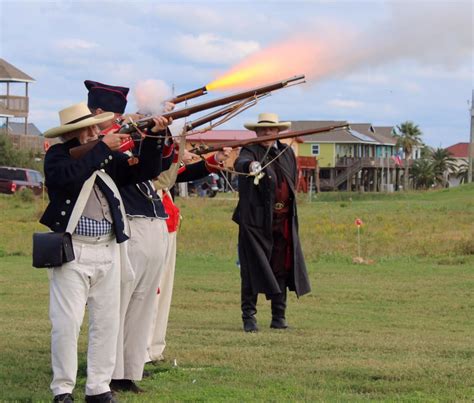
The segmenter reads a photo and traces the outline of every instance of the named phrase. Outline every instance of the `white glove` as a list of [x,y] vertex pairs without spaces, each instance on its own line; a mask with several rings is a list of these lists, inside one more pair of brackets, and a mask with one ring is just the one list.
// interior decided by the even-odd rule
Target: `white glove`
[[252,161],[249,166],[249,173],[253,175],[257,175],[262,171],[262,167],[259,161]]

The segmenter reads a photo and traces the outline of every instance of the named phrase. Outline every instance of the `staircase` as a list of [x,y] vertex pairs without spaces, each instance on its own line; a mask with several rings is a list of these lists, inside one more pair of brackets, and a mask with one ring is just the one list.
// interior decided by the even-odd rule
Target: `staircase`
[[357,159],[343,171],[340,174],[335,177],[334,181],[335,182],[331,185],[336,189],[350,178],[356,174],[362,169],[363,165],[363,160],[361,159]]

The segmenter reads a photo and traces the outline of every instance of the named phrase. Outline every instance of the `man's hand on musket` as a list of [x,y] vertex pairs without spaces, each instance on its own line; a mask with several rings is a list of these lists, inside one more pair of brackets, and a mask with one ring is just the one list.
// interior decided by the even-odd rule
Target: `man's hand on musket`
[[216,152],[215,157],[215,158],[218,163],[222,163],[226,161],[229,158],[232,151],[232,148],[228,147],[224,147],[221,151]]
[[167,127],[172,124],[173,119],[170,117],[171,118],[166,118],[162,116],[158,116],[153,118],[155,125],[151,130],[154,134],[161,131],[166,130]]
[[119,151],[120,147],[122,143],[123,142],[130,139],[130,135],[129,134],[121,133],[115,131],[109,133],[101,139],[112,151]]
[[184,164],[188,164],[194,162],[192,161],[197,161],[201,158],[197,155],[185,149],[183,155],[182,160]]

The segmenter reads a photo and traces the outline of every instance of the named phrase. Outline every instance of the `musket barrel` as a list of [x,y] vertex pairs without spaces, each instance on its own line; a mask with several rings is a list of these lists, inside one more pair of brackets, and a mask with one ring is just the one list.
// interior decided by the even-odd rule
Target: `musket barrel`
[[178,104],[185,101],[207,94],[207,89],[205,86],[179,95],[173,98],[168,100],[168,102],[170,102],[174,104]]
[[215,112],[194,120],[190,122],[186,123],[185,127],[186,131],[187,132],[221,117],[228,113],[229,113],[236,109],[236,105],[232,105],[222,109],[221,109]]
[[[239,101],[233,103],[216,111],[194,120],[186,123],[185,127],[186,133],[198,127],[210,122],[223,116],[230,113],[237,111],[242,104],[243,103]],[[257,96],[257,100],[265,95],[264,94]],[[247,105],[247,102],[244,102],[243,105]]]
[[[305,76],[303,75],[299,75],[271,84],[255,88],[220,98],[173,111],[162,114],[163,117],[177,119],[183,118],[198,112],[237,101],[277,90],[286,87],[290,83],[304,80]],[[135,122],[139,129],[144,129],[150,127],[154,124],[152,118],[145,118]],[[130,133],[136,130],[133,125],[124,125],[120,131],[122,133]]]

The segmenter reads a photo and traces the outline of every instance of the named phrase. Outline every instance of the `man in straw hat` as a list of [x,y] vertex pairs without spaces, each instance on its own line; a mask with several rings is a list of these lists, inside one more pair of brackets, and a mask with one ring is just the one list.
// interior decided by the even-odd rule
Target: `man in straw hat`
[[[285,314],[287,297],[287,288],[300,296],[310,292],[310,285],[298,235],[298,222],[296,206],[296,191],[297,171],[295,155],[291,147],[275,140],[243,147],[234,165],[235,169],[242,174],[239,178],[239,201],[232,219],[239,225],[238,249],[241,273],[241,302],[243,326],[245,332],[258,332],[256,317],[257,293],[264,293],[271,302],[272,319],[270,327],[276,329],[287,329]],[[257,137],[275,134],[290,127],[291,122],[280,122],[277,115],[273,113],[261,113],[257,123],[246,123],[245,128],[255,131]]]
[[[49,270],[50,286],[50,317],[52,325],[52,359],[53,379],[51,386],[56,402],[71,402],[77,374],[77,342],[86,304],[89,310],[89,331],[88,362],[86,388],[86,402],[114,402],[109,386],[115,364],[119,322],[120,294],[120,282],[133,280],[133,271],[129,264],[124,244],[129,234],[122,201],[117,187],[140,182],[157,176],[160,171],[159,162],[160,152],[157,148],[156,139],[148,137],[143,140],[143,149],[138,164],[129,165],[126,154],[117,152],[128,135],[110,132],[80,159],[73,159],[70,154],[71,148],[98,139],[99,130],[97,126],[114,118],[113,112],[92,115],[84,102],[59,111],[61,125],[45,132],[46,138],[61,137],[63,142],[50,147],[45,157],[44,171],[50,202],[40,221],[55,232],[71,231],[72,235],[75,260]],[[170,122],[162,117],[156,117],[152,133],[162,133]]]

